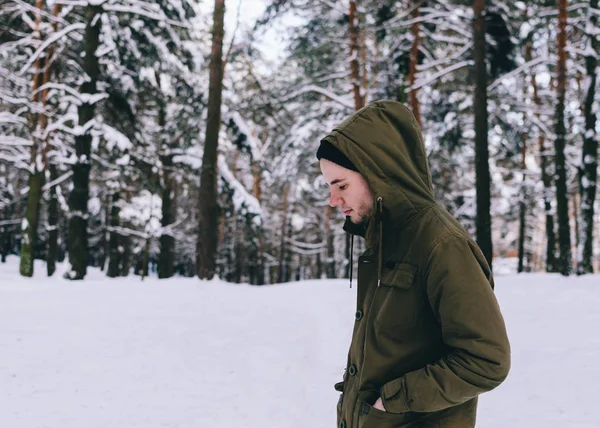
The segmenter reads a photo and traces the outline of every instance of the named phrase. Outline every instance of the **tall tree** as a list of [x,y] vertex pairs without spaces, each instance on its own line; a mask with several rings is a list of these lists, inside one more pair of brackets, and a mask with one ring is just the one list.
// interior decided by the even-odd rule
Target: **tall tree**
[[[27,199],[26,217],[22,227],[20,270],[22,276],[31,277],[33,273],[34,251],[37,238],[37,232],[44,177],[44,166],[42,162],[43,141],[40,137],[45,128],[46,118],[43,110],[45,106],[41,101],[41,88],[44,82],[44,69],[46,62],[46,56],[39,55],[34,64],[34,71],[31,94],[33,103],[40,104],[42,112],[36,114],[34,109],[30,112],[30,130],[32,137],[29,172],[29,189]],[[42,15],[45,11],[45,0],[36,0],[36,15],[34,33],[42,43]]]
[[209,87],[208,110],[201,177],[201,185],[199,195],[200,208],[199,213],[199,234],[197,250],[197,272],[199,279],[212,279],[216,269],[217,231],[218,210],[217,201],[217,154],[221,116],[223,70],[223,48],[224,26],[225,0],[215,0],[214,6],[211,56],[209,68]]
[[584,140],[582,152],[581,177],[580,193],[581,197],[581,223],[577,261],[577,274],[593,273],[593,266],[592,261],[593,253],[594,207],[596,196],[598,160],[598,137],[596,131],[597,114],[593,108],[596,94],[598,57],[600,53],[598,38],[600,31],[598,24],[598,16],[600,12],[598,5],[598,0],[590,0],[588,14],[588,21],[586,29],[588,38],[585,61],[588,78],[584,106],[585,128]]
[[[161,207],[162,211],[161,224],[163,231],[160,237],[160,253],[158,263],[158,278],[171,278],[174,273],[174,249],[175,241],[172,231],[167,229],[175,220],[175,200],[174,196],[175,186],[172,148],[164,132],[159,132],[161,158],[160,158],[163,168],[161,180],[162,202]],[[166,126],[166,115],[164,103],[160,95],[157,100],[158,106],[158,121],[159,129],[164,130]],[[161,87],[159,73],[155,71],[156,78],[159,90]]]
[[87,273],[88,255],[88,209],[91,155],[92,130],[97,99],[93,98],[97,91],[97,83],[99,76],[99,61],[96,53],[100,40],[100,36],[102,7],[91,3],[85,8],[86,24],[84,38],[84,56],[83,70],[86,75],[80,89],[82,99],[78,111],[78,125],[82,131],[75,136],[75,149],[76,159],[73,165],[73,188],[68,198],[69,210],[68,249],[70,269],[65,275],[68,279],[79,280],[83,279]]
[[473,7],[474,14],[473,23],[473,53],[475,64],[474,68],[475,78],[474,105],[475,125],[475,161],[477,202],[476,227],[477,242],[491,267],[492,265],[493,249],[491,233],[490,192],[490,181],[488,135],[487,86],[486,43],[485,36],[485,0],[473,0]]
[[349,3],[348,27],[349,37],[349,53],[351,73],[351,81],[353,93],[355,110],[358,110],[364,106],[364,99],[361,93],[360,67],[359,60],[359,39],[360,29],[358,24],[359,20],[357,14],[357,6],[355,0],[351,0]]
[[412,14],[414,21],[410,29],[411,35],[413,39],[410,53],[409,72],[408,80],[410,93],[410,103],[412,111],[419,126],[423,125],[422,124],[420,108],[418,97],[418,89],[414,89],[412,88],[415,83],[417,72],[417,67],[419,56],[419,23],[418,19],[420,15],[419,5],[416,5]]
[[567,27],[567,0],[558,0],[558,40],[557,93],[555,133],[556,135],[555,142],[556,186],[557,211],[559,246],[559,272],[566,277],[572,273],[572,261],[567,182],[567,176],[565,154],[566,133],[565,118],[566,74],[566,43],[567,37],[566,33]]

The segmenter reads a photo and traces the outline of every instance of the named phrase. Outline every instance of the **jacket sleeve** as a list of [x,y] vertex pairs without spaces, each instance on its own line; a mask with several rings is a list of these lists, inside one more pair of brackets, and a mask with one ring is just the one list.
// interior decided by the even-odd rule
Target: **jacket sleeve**
[[510,348],[503,318],[493,291],[492,284],[486,275],[489,270],[481,252],[474,242],[470,242],[465,238],[453,235],[445,237],[435,245],[431,252],[423,272],[427,295],[431,308],[441,327],[443,340],[449,349],[441,359],[420,369],[408,373],[385,384],[381,390],[383,404],[388,411],[396,413],[413,412],[434,412],[462,403],[496,387],[507,377],[510,365]]

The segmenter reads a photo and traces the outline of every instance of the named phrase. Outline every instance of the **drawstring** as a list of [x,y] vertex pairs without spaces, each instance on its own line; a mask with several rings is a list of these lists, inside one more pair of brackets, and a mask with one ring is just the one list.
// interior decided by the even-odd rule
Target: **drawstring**
[[378,261],[378,274],[377,272],[378,277],[377,286],[379,286],[381,281],[382,263],[382,241],[383,237],[382,216],[383,209],[382,207],[383,203],[382,201],[382,197],[377,197],[377,208],[378,210],[377,215],[377,219],[379,226]]
[[351,244],[350,261],[349,259],[350,267],[350,288],[352,288],[353,267],[353,248],[354,236],[355,235],[351,234]]

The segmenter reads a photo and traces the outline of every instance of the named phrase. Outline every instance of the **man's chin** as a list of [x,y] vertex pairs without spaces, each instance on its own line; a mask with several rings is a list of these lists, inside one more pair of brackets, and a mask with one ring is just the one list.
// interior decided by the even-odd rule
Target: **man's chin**
[[350,214],[348,217],[352,223],[358,225],[362,223],[363,222],[363,218],[360,216],[356,216],[355,213]]

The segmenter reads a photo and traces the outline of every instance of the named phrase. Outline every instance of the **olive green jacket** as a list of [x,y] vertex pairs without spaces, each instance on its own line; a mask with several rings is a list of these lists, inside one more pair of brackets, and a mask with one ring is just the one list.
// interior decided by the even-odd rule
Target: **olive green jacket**
[[[510,364],[510,349],[503,319],[494,293],[492,273],[480,249],[470,236],[444,208],[435,202],[422,136],[412,113],[399,102],[381,101],[366,106],[345,121],[324,138],[344,153],[368,182],[375,198],[374,214],[366,224],[355,225],[346,220],[345,229],[366,239],[368,250],[358,258],[357,311],[344,379],[335,388],[342,392],[338,405],[338,427],[343,428],[390,428],[423,427],[465,428],[475,426],[477,396],[496,387],[507,377]],[[371,406],[381,396],[386,413]]]

